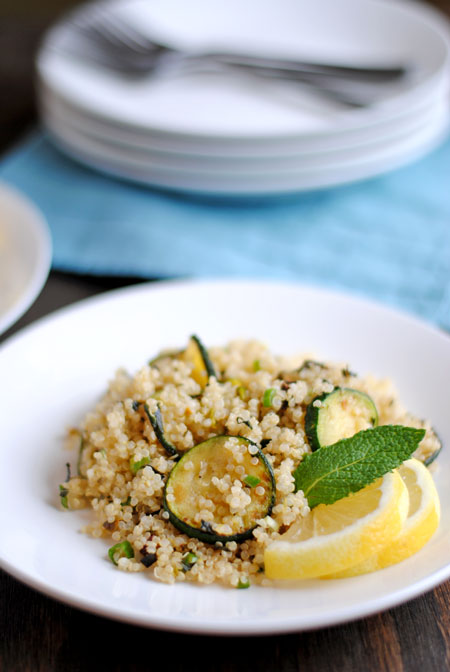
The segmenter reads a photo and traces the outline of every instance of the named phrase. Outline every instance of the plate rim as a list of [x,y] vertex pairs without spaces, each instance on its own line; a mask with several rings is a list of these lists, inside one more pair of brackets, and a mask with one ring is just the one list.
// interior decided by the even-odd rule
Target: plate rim
[[[172,192],[229,197],[238,196],[250,197],[263,195],[272,196],[309,192],[358,183],[393,171],[418,161],[436,149],[446,140],[449,130],[450,116],[447,110],[445,115],[420,129],[417,136],[413,137],[413,147],[405,138],[396,146],[394,142],[384,150],[384,156],[373,156],[347,162],[344,174],[337,161],[333,166],[318,168],[310,171],[255,175],[249,170],[250,181],[236,180],[235,174],[231,171],[225,175],[219,175],[212,171],[195,173],[191,171],[165,168],[164,172],[154,166],[126,165],[120,160],[95,156],[77,147],[51,128],[47,128],[48,137],[59,151],[81,165],[97,171],[101,174],[133,184],[164,189]],[[209,179],[208,185],[203,181]]]
[[19,300],[15,301],[0,317],[0,336],[18,321],[33,304],[42,290],[48,277],[51,268],[53,247],[50,230],[43,214],[35,204],[24,194],[3,179],[0,183],[0,200],[6,200],[11,204],[14,210],[24,215],[28,230],[35,239],[36,245],[34,252],[35,256],[35,266],[33,272],[20,296]]
[[51,588],[43,581],[29,578],[26,573],[18,570],[0,557],[0,568],[22,583],[46,596],[79,610],[84,611],[115,621],[150,629],[202,636],[237,636],[241,637],[252,636],[262,636],[306,632],[322,628],[331,627],[360,620],[407,603],[440,585],[450,577],[450,565],[431,574],[419,583],[415,584],[414,589],[406,587],[388,595],[375,604],[355,605],[350,608],[343,607],[339,612],[335,611],[333,617],[325,616],[317,617],[306,624],[299,625],[294,616],[277,622],[248,624],[237,621],[235,625],[230,619],[215,624],[205,621],[190,626],[180,617],[174,619],[166,616],[150,618],[121,612],[119,607],[103,607],[94,600],[86,597],[82,599],[75,597],[70,591]]

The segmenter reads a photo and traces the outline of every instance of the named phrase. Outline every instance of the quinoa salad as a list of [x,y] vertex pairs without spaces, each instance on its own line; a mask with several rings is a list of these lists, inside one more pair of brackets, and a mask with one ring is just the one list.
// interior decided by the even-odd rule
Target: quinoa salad
[[92,508],[92,520],[82,531],[107,541],[105,554],[121,571],[144,572],[153,579],[167,583],[185,581],[209,584],[216,582],[236,588],[270,584],[264,572],[264,549],[311,512],[305,495],[295,487],[294,472],[305,456],[318,448],[376,425],[398,424],[427,430],[414,455],[428,465],[440,451],[440,442],[429,423],[413,416],[403,407],[391,380],[358,375],[345,363],[318,362],[312,355],[276,356],[261,342],[237,340],[222,347],[205,347],[197,336],[193,336],[183,350],[163,352],[132,375],[121,368],[110,382],[104,396],[78,427],[68,429],[67,446],[75,456],[65,482],[58,487],[62,507],[71,510]]

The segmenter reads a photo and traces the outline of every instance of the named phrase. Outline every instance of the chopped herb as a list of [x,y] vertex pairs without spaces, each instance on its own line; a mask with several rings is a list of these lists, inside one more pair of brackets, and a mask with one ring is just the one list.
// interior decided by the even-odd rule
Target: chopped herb
[[239,416],[236,419],[237,424],[244,424],[251,429],[253,429],[251,424],[249,420],[246,420]]
[[70,463],[66,463],[66,477],[65,482],[66,482],[70,481],[71,477],[71,470]]
[[77,465],[77,473],[79,477],[85,478],[85,476],[82,472],[81,468],[81,464],[83,452],[85,448],[86,444],[84,440],[84,438],[81,433],[80,436],[80,441],[78,454]]
[[273,400],[276,394],[277,390],[274,388],[269,388],[265,390],[263,397],[263,406],[267,408],[272,406]]
[[131,496],[128,496],[128,497],[125,501],[121,502],[121,506],[123,507],[125,506],[129,506],[131,502]]
[[133,411],[138,412],[140,408],[142,402],[136,400],[132,402],[132,407]]
[[137,461],[133,461],[132,457],[131,459],[130,457],[130,468],[133,474],[135,474],[142,468],[149,464],[150,460],[150,458],[146,456],[141,459],[141,460]]
[[257,372],[261,370],[261,365],[260,360],[257,359],[253,361],[253,368],[254,372]]
[[345,377],[353,377],[357,375],[354,372],[350,371],[348,367],[346,367],[341,370],[341,375]]
[[271,439],[263,439],[260,444],[262,449],[264,449],[271,441]]
[[192,552],[186,552],[182,557],[182,568],[184,572],[186,572],[192,569],[192,568],[195,564],[197,562],[198,558],[196,554]]
[[64,508],[69,509],[68,505],[67,496],[69,492],[67,488],[63,485],[59,485],[59,493],[61,504]]
[[127,558],[134,558],[134,551],[129,541],[123,541],[111,547],[108,551],[108,555],[111,561],[116,565],[118,565],[118,560],[124,557]]
[[250,587],[250,582],[248,578],[246,577],[244,577],[240,579],[237,586],[237,589],[246,589]]
[[140,561],[146,568],[148,568],[153,565],[156,561],[157,557],[156,553],[147,553],[142,556],[142,557]]
[[244,479],[243,478],[245,484],[252,488],[257,486],[261,481],[261,479],[260,478],[250,474],[249,474],[247,475],[246,475]]

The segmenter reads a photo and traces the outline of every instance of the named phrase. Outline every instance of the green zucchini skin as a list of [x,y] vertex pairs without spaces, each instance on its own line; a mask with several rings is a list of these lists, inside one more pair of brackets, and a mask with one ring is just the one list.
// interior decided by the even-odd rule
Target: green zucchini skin
[[217,374],[214,366],[210,358],[207,350],[197,335],[192,335],[191,338],[194,341],[198,348],[208,375],[208,378],[213,377],[217,378]]
[[[240,542],[250,538],[258,520],[270,514],[275,502],[275,480],[272,468],[266,457],[258,447],[256,453],[250,457],[258,457],[258,465],[252,465],[251,470],[253,475],[260,479],[261,484],[265,486],[266,492],[261,502],[254,493],[253,507],[245,528],[231,534],[220,534],[214,527],[220,525],[220,521],[206,522],[202,520],[201,525],[194,525],[192,521],[196,511],[186,511],[191,502],[185,493],[194,494],[192,498],[194,507],[200,494],[207,495],[207,491],[203,489],[195,490],[201,476],[197,475],[193,483],[183,483],[183,471],[188,460],[194,463],[194,469],[197,462],[203,459],[208,461],[212,472],[220,478],[227,472],[220,470],[221,458],[224,454],[224,444],[231,438],[235,438],[248,445],[255,445],[244,437],[232,437],[224,435],[212,437],[188,450],[172,469],[166,482],[164,493],[164,507],[169,515],[169,519],[176,528],[187,535],[209,544],[224,543],[231,541]],[[168,495],[176,496],[176,492],[179,496],[179,501],[169,502]],[[253,487],[246,492],[252,493]]]
[[193,377],[204,387],[207,383],[210,377],[218,378],[217,373],[206,348],[200,339],[197,335],[191,335],[186,350],[176,350],[164,352],[155,357],[148,362],[149,366],[153,366],[157,368],[159,363],[165,360],[172,359],[180,359],[188,362],[194,365],[194,370],[197,369],[197,373]]
[[[313,451],[331,444],[356,432],[367,427],[355,424],[354,431],[348,434],[348,426],[351,421],[351,411],[345,408],[347,401],[351,407],[357,405],[362,418],[368,425],[373,427],[378,424],[378,412],[372,399],[365,393],[354,389],[337,387],[332,392],[322,394],[313,399],[306,409],[305,418],[305,433],[308,441]],[[331,428],[333,433],[333,440],[327,440],[325,436]],[[344,422],[341,431],[337,424],[340,415]],[[318,406],[314,403],[318,401],[322,403]],[[329,424],[333,422],[334,428]]]
[[149,409],[147,404],[144,404],[144,410],[146,414],[149,419],[158,440],[164,448],[168,454],[172,456],[176,456],[181,455],[177,449],[171,442],[166,439],[164,432],[162,417],[159,405],[155,413],[156,414],[152,414]]
[[[419,457],[419,459],[422,459],[424,465],[428,467],[433,463],[440,454],[442,449],[443,445],[442,441],[440,437],[434,429],[432,429],[432,431],[439,443],[439,445],[435,451],[428,456],[429,457],[423,458]],[[419,445],[419,449],[420,451],[420,447]]]
[[423,464],[428,467],[433,463],[440,453],[442,449],[442,443],[439,448],[427,458],[423,461]]
[[156,411],[155,414],[151,413],[147,403],[140,401],[133,402],[133,407],[135,411],[142,407],[147,417],[151,424],[157,438],[157,439],[170,456],[178,456],[181,454],[173,444],[165,438],[161,412],[159,406]]

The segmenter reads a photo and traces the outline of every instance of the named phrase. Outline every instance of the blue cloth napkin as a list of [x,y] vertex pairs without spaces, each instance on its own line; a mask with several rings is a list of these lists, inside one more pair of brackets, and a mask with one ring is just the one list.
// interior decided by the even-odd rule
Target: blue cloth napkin
[[82,166],[61,154],[42,133],[35,133],[0,163],[0,178],[14,185],[34,201],[46,217],[53,237],[55,269],[82,273],[133,276],[144,278],[191,276],[230,276],[276,278],[347,290],[405,309],[450,330],[450,141],[420,161],[378,178],[351,185],[287,197],[231,200],[194,197],[149,189],[110,178]]

